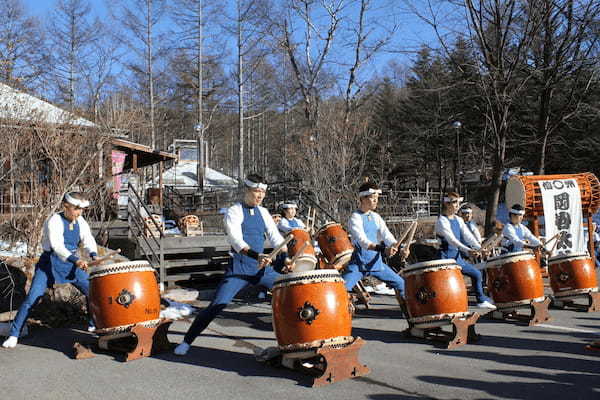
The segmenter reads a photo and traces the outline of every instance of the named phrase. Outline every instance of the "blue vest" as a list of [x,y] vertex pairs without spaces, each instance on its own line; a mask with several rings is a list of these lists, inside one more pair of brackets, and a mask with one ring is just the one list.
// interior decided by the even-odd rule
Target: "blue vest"
[[295,218],[290,219],[292,220],[286,218],[286,219],[288,222],[289,227],[293,229],[294,228],[299,228],[302,226],[296,221],[299,221]]
[[[369,250],[361,248],[358,242],[353,242],[355,249],[352,256],[351,264],[356,264],[359,268],[360,271],[378,272],[382,270],[384,265],[381,253],[374,250]],[[375,222],[375,218],[372,213],[365,213],[358,211],[361,215],[363,225],[363,229],[366,236],[370,241],[377,244],[378,240],[377,234],[378,232],[378,227]]]
[[[460,256],[460,252],[458,248],[452,245],[447,241],[445,237],[438,235],[438,237],[441,241],[441,244],[439,252],[439,259],[458,259]],[[456,217],[452,219],[445,216],[441,216],[438,218],[445,218],[449,220],[451,226],[451,230],[454,235],[459,241],[464,242],[463,240],[459,222]]]
[[[259,208],[255,207],[250,208],[242,204],[244,218],[242,224],[242,233],[244,241],[250,246],[250,248],[258,253],[262,253],[264,249],[266,226]],[[228,274],[241,275],[254,275],[259,272],[257,260],[237,252],[233,251],[232,267]]]
[[[69,283],[76,280],[76,274],[80,275],[82,273],[87,275],[84,271],[78,268],[71,261],[62,261],[53,250],[42,254],[38,263],[38,267],[47,273],[49,277],[54,279],[54,283]],[[63,213],[60,213],[61,219],[63,223],[63,238],[65,247],[73,254],[78,248],[80,240],[80,228],[77,221],[71,222],[65,217]]]

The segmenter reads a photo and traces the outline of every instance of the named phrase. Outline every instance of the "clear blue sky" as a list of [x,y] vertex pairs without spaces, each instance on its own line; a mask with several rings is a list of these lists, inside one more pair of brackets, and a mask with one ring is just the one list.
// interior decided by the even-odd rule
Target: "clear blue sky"
[[[376,74],[382,72],[391,59],[402,64],[409,64],[414,55],[414,51],[417,50],[422,43],[428,43],[432,44],[436,42],[435,35],[430,27],[410,11],[407,8],[401,0],[393,0],[393,9],[389,8],[381,8],[375,11],[378,19],[389,21],[392,14],[399,27],[394,40],[393,46],[398,52],[384,54],[379,56],[372,72]],[[29,13],[41,17],[42,21],[49,16],[51,11],[55,4],[55,0],[22,0],[27,8]],[[89,0],[93,9],[92,14],[98,16],[103,20],[107,18],[106,4],[106,0]],[[174,29],[173,23],[167,20],[162,26],[163,29]],[[233,4],[233,2],[226,0],[220,0],[228,4]],[[423,3],[419,0],[413,0],[415,4]],[[373,4],[378,4],[378,1],[374,1]],[[207,2],[212,1],[216,0],[207,0]]]

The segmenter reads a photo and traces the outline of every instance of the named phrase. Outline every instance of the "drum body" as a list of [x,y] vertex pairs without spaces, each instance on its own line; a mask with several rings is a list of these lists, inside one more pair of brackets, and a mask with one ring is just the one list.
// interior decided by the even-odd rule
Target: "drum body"
[[290,273],[280,276],[276,281],[272,290],[273,326],[280,349],[285,352],[304,352],[321,345],[344,344],[351,342],[351,314],[348,294],[344,286],[344,282],[337,270],[332,269]]
[[288,244],[288,255],[293,258],[301,251],[302,247],[306,244],[300,255],[296,258],[294,272],[300,272],[314,270],[317,264],[317,260],[314,248],[311,243],[311,238],[309,233],[306,229],[296,228],[291,230],[288,234],[294,237]]
[[89,302],[90,310],[98,330],[122,330],[139,323],[150,325],[158,323],[160,316],[160,294],[155,275],[155,271],[147,261],[131,261],[90,268],[90,285]]
[[576,180],[581,193],[582,212],[584,216],[593,215],[600,207],[600,183],[597,177],[591,173],[581,173],[579,174],[547,175],[520,176],[514,175],[508,180],[506,188],[506,203],[509,208],[515,204],[519,204],[524,207],[528,216],[540,216],[544,214],[542,197],[539,182],[544,181],[551,181],[559,179],[574,179]]
[[319,246],[328,263],[332,265],[339,270],[346,266],[351,259],[354,248],[347,233],[339,223],[330,223],[323,226],[316,234],[316,238]]
[[466,288],[460,266],[452,259],[441,259],[413,264],[405,268],[402,272],[405,282],[405,299],[410,317],[409,322],[418,328],[429,328],[448,324],[452,318],[467,316],[468,312],[468,301]]
[[585,253],[580,254],[573,254],[557,256],[550,259],[548,270],[551,287],[556,298],[577,297],[591,292],[598,291],[598,286],[594,261]]
[[517,307],[523,305],[529,304],[534,301],[544,301],[544,287],[541,273],[541,269],[533,253],[526,251],[510,253],[488,259],[486,265],[488,289],[498,308],[506,309],[513,306]]

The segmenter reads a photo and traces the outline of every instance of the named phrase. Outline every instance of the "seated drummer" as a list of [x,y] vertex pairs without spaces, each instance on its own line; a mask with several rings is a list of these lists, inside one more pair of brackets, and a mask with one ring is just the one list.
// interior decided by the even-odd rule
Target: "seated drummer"
[[[21,305],[15,318],[11,325],[9,336],[2,346],[6,348],[13,348],[17,345],[21,330],[27,318],[31,308],[36,304],[47,288],[51,288],[56,283],[71,283],[87,298],[89,291],[89,275],[85,271],[88,267],[87,262],[79,258],[76,253],[81,242],[84,248],[94,260],[97,255],[97,246],[88,224],[82,216],[82,211],[90,205],[82,193],[74,192],[65,194],[62,204],[63,211],[52,215],[44,222],[42,237],[42,246],[43,252],[38,261],[28,295]],[[93,331],[95,326],[91,322],[88,330]]]
[[450,192],[444,197],[442,214],[438,217],[435,228],[436,234],[441,241],[441,244],[438,256],[441,259],[455,259],[457,263],[461,266],[463,274],[469,276],[476,291],[477,306],[481,308],[495,309],[491,299],[485,295],[483,291],[482,276],[481,272],[463,258],[462,254],[475,256],[481,247],[464,222],[456,213],[460,207],[460,203],[463,199],[460,195],[454,192]]
[[278,229],[279,229],[281,233],[286,234],[292,230],[296,228],[300,228],[304,229],[305,227],[304,223],[299,219],[295,218],[297,211],[297,206],[294,202],[289,202],[281,205],[282,213],[282,217],[278,225]]
[[524,248],[534,248],[542,246],[542,242],[532,234],[530,230],[524,225],[522,223],[525,213],[525,211],[520,204],[514,204],[509,211],[509,215],[510,223],[506,224],[502,232],[504,239],[503,246],[510,252],[519,252],[524,250]]
[[480,232],[476,223],[473,219],[473,212],[472,208],[468,205],[464,205],[459,209],[459,214],[462,219],[469,230],[478,243],[481,244],[482,242],[482,238]]
[[[397,242],[380,215],[374,211],[378,205],[378,201],[381,190],[373,182],[368,182],[359,187],[360,207],[351,214],[348,224],[349,229],[355,249],[343,277],[346,289],[350,292],[358,281],[367,276],[372,276],[384,282],[389,286],[397,290],[400,298],[404,298],[404,280],[383,261],[383,254],[391,258],[397,251],[396,246]],[[402,255],[406,259],[409,251],[407,246]]]
[[[267,187],[262,177],[253,173],[244,180],[245,189],[243,202],[239,202],[228,208],[224,218],[224,223],[228,241],[232,247],[230,262],[223,279],[220,283],[210,304],[198,314],[186,334],[182,343],[177,346],[174,352],[178,355],[185,355],[193,342],[219,313],[226,307],[238,292],[248,285],[262,285],[270,289],[279,275],[273,267],[268,266],[270,260],[263,254],[265,235],[273,246],[278,246],[284,241],[267,209],[260,206],[265,196]],[[286,258],[284,253],[279,259]]]

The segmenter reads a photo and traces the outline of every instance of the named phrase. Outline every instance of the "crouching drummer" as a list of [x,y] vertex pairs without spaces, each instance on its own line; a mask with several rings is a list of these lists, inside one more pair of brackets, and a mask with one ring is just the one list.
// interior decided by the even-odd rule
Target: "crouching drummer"
[[258,175],[252,174],[245,179],[244,199],[227,209],[224,219],[224,223],[228,241],[232,248],[231,254],[232,258],[224,276],[209,306],[199,312],[186,334],[182,343],[177,346],[174,352],[178,355],[185,355],[193,342],[206,328],[214,318],[222,312],[238,292],[248,285],[261,285],[271,289],[279,274],[274,268],[278,269],[284,265],[281,261],[285,258],[285,254],[281,255],[277,267],[268,266],[271,262],[263,252],[265,235],[273,246],[279,246],[284,240],[267,209],[260,206],[265,196],[267,187],[262,177]]
[[473,286],[476,292],[477,306],[481,308],[495,309],[491,299],[484,294],[483,287],[483,281],[481,272],[463,258],[461,252],[470,256],[477,256],[477,250],[481,250],[481,245],[473,236],[462,219],[456,214],[463,199],[460,195],[454,192],[450,192],[444,197],[442,215],[439,216],[436,222],[435,231],[437,236],[441,242],[438,258],[443,259],[454,259],[461,267],[461,272],[471,278]]
[[[396,246],[397,242],[380,215],[374,211],[376,209],[381,191],[375,183],[367,182],[359,187],[359,198],[360,204],[359,209],[351,214],[348,224],[349,229],[355,249],[343,277],[346,289],[350,292],[359,280],[367,276],[372,276],[384,282],[393,289],[397,290],[399,299],[402,307],[404,295],[404,280],[383,261],[384,254],[388,257],[394,256],[397,251]],[[408,256],[408,248],[402,250],[404,259]]]
[[[87,298],[89,291],[88,273],[84,271],[88,268],[87,262],[79,258],[76,253],[80,242],[93,260],[97,255],[97,246],[88,224],[82,216],[82,211],[90,205],[82,193],[72,192],[65,195],[62,203],[63,211],[53,215],[44,222],[42,241],[43,252],[37,264],[29,293],[19,309],[10,329],[9,337],[2,345],[6,348],[14,348],[17,344],[20,333],[31,309],[44,293],[47,288],[51,288],[56,283],[71,283]],[[94,327],[91,321],[88,330],[93,331]]]

